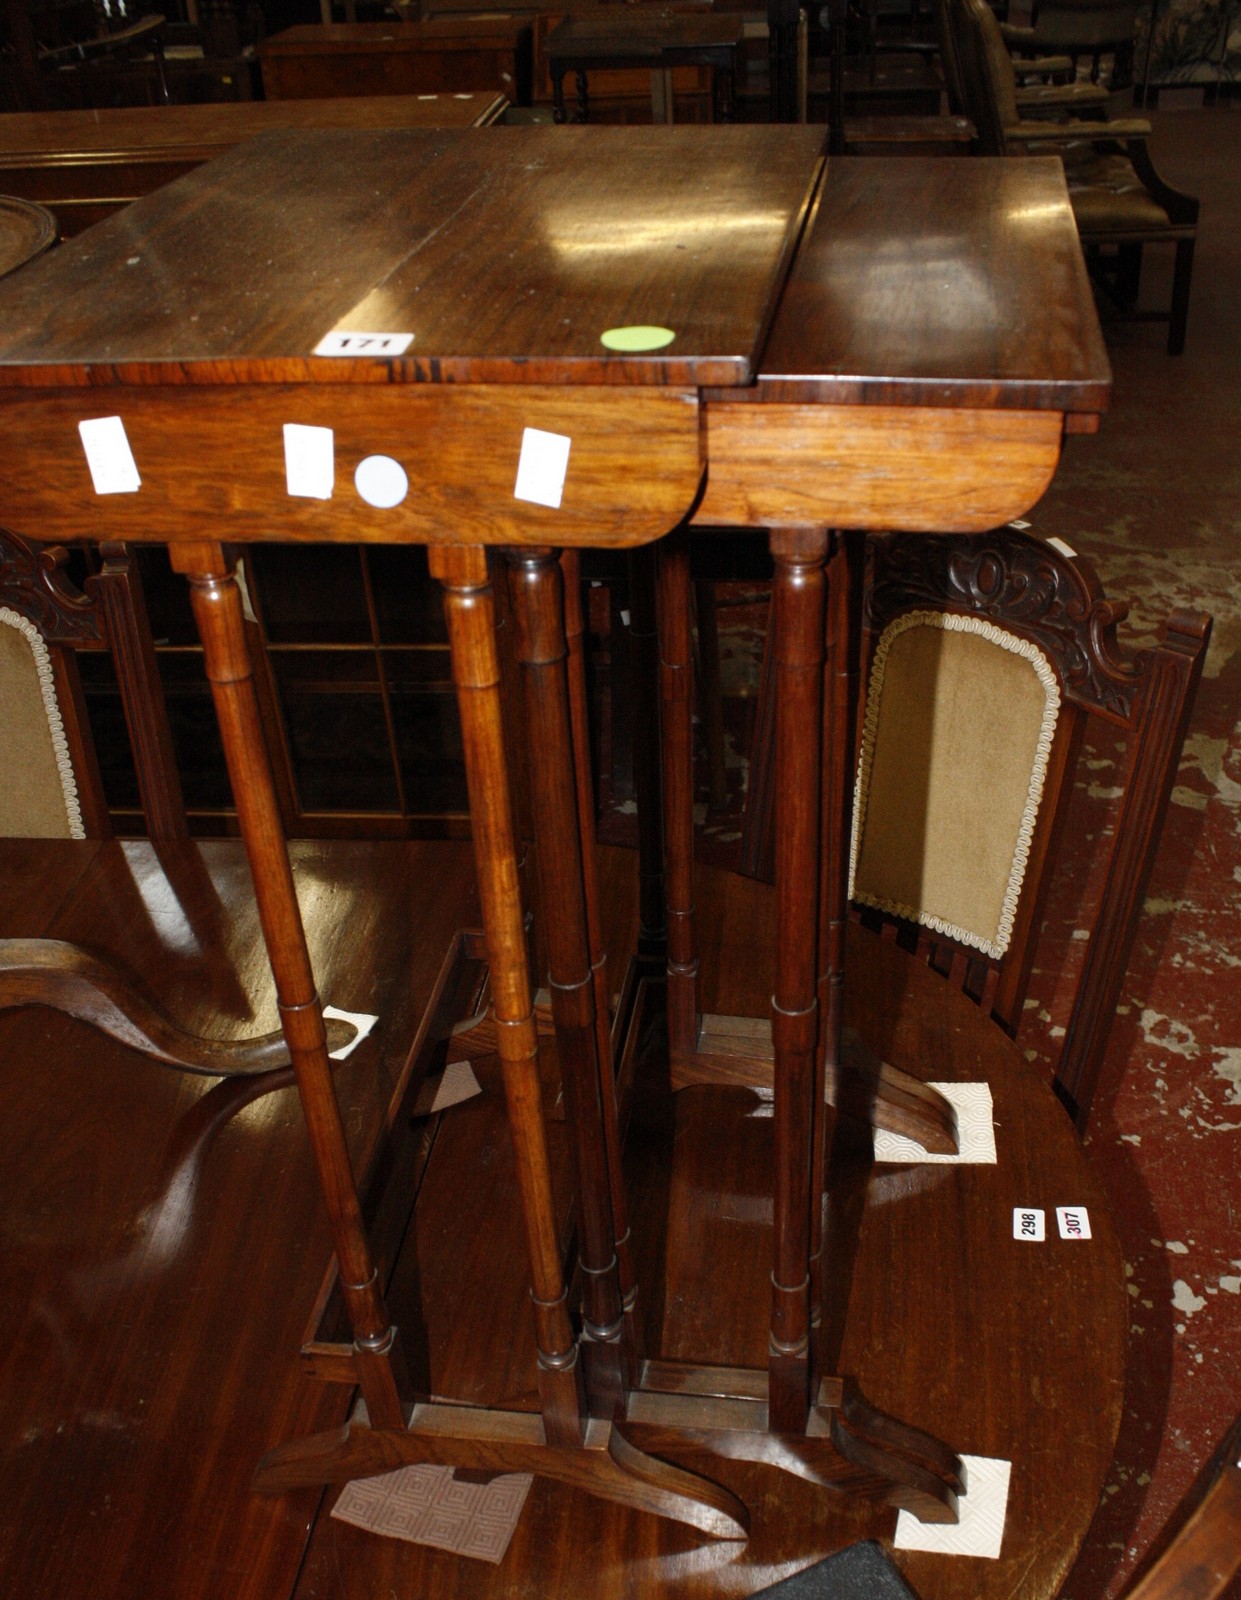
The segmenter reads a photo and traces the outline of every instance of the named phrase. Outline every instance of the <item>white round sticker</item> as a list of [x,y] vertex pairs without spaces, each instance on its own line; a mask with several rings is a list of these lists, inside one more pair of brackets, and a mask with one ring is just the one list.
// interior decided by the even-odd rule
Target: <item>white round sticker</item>
[[408,493],[409,483],[406,472],[396,460],[388,456],[372,455],[363,459],[356,468],[354,480],[358,494],[367,504],[380,509],[390,509],[402,503]]

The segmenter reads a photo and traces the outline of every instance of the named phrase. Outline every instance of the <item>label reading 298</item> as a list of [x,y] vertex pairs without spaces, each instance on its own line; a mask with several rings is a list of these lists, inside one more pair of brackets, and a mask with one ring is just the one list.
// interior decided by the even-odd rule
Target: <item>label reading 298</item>
[[1015,1207],[1013,1211],[1013,1237],[1018,1240],[1033,1242],[1043,1242],[1046,1236],[1044,1210],[1030,1207]]

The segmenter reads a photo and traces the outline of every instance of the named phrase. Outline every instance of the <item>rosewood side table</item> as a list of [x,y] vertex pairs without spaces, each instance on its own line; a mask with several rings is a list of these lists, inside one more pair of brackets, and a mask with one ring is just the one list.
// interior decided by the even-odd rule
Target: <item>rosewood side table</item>
[[[818,1084],[820,896],[789,892],[791,872],[817,860],[827,527],[985,528],[1027,510],[1053,474],[1065,425],[1091,426],[1110,383],[1063,186],[1055,162],[993,163],[961,219],[940,166],[859,162],[823,173],[814,129],[754,129],[528,130],[495,141],[468,134],[278,134],[208,165],[38,264],[0,295],[0,505],[24,535],[163,540],[189,579],[289,1044],[330,1223],[353,1340],[307,1350],[316,1374],[361,1388],[365,1409],[344,1432],[292,1443],[268,1456],[257,1481],[268,1490],[358,1476],[423,1459],[485,1470],[528,1469],[726,1539],[744,1534],[746,1508],[717,1482],[637,1449],[625,1431],[635,1405],[658,1428],[663,1401],[644,1381],[620,1167],[580,738],[580,680],[568,666],[557,548],[647,545],[691,517],[771,529],[792,818],[782,862],[775,1007],[776,1257],[770,1366],[738,1397],[734,1377],[700,1368],[677,1379],[719,1452],[952,1520],[963,1478],[950,1446],[869,1407],[841,1375],[815,1372],[808,1331]],[[411,1395],[361,1219],[256,712],[233,563],[222,542],[273,539],[425,542],[446,595],[496,1019],[525,1222],[537,1332],[541,1416],[427,1404]],[[551,1205],[494,633],[490,547],[507,549],[534,765],[539,898],[558,909],[548,928],[554,1019],[576,1170],[583,1331],[573,1332]],[[959,319],[959,350],[925,349]],[[907,240],[884,221],[902,207],[913,226]]]

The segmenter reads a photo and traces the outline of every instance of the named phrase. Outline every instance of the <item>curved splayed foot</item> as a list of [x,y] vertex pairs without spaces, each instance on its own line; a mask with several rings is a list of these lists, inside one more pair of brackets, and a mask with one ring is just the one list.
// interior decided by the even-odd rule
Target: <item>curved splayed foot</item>
[[[64,941],[0,939],[0,1009],[42,1004],[86,1023],[119,1042],[168,1066],[204,1075],[226,1077],[259,1075],[290,1065],[283,1033],[279,1031],[246,1040],[216,1040],[190,1034],[171,1021],[134,980],[90,953]],[[344,1047],[357,1033],[352,1024],[331,1018],[325,1024],[329,1051]]]

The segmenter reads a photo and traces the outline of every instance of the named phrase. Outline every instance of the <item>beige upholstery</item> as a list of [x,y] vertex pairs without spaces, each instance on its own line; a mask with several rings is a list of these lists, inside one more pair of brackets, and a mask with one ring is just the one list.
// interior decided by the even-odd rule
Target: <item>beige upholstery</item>
[[58,706],[51,659],[46,643],[31,623],[9,608],[0,606],[0,748],[4,761],[3,780],[0,784],[0,836],[84,838],[85,831],[67,742]]
[[1009,945],[1060,704],[1059,689],[1049,663],[1038,648],[980,618],[916,610],[897,618],[881,636],[870,674],[853,823],[850,898],[921,924],[998,959]]

